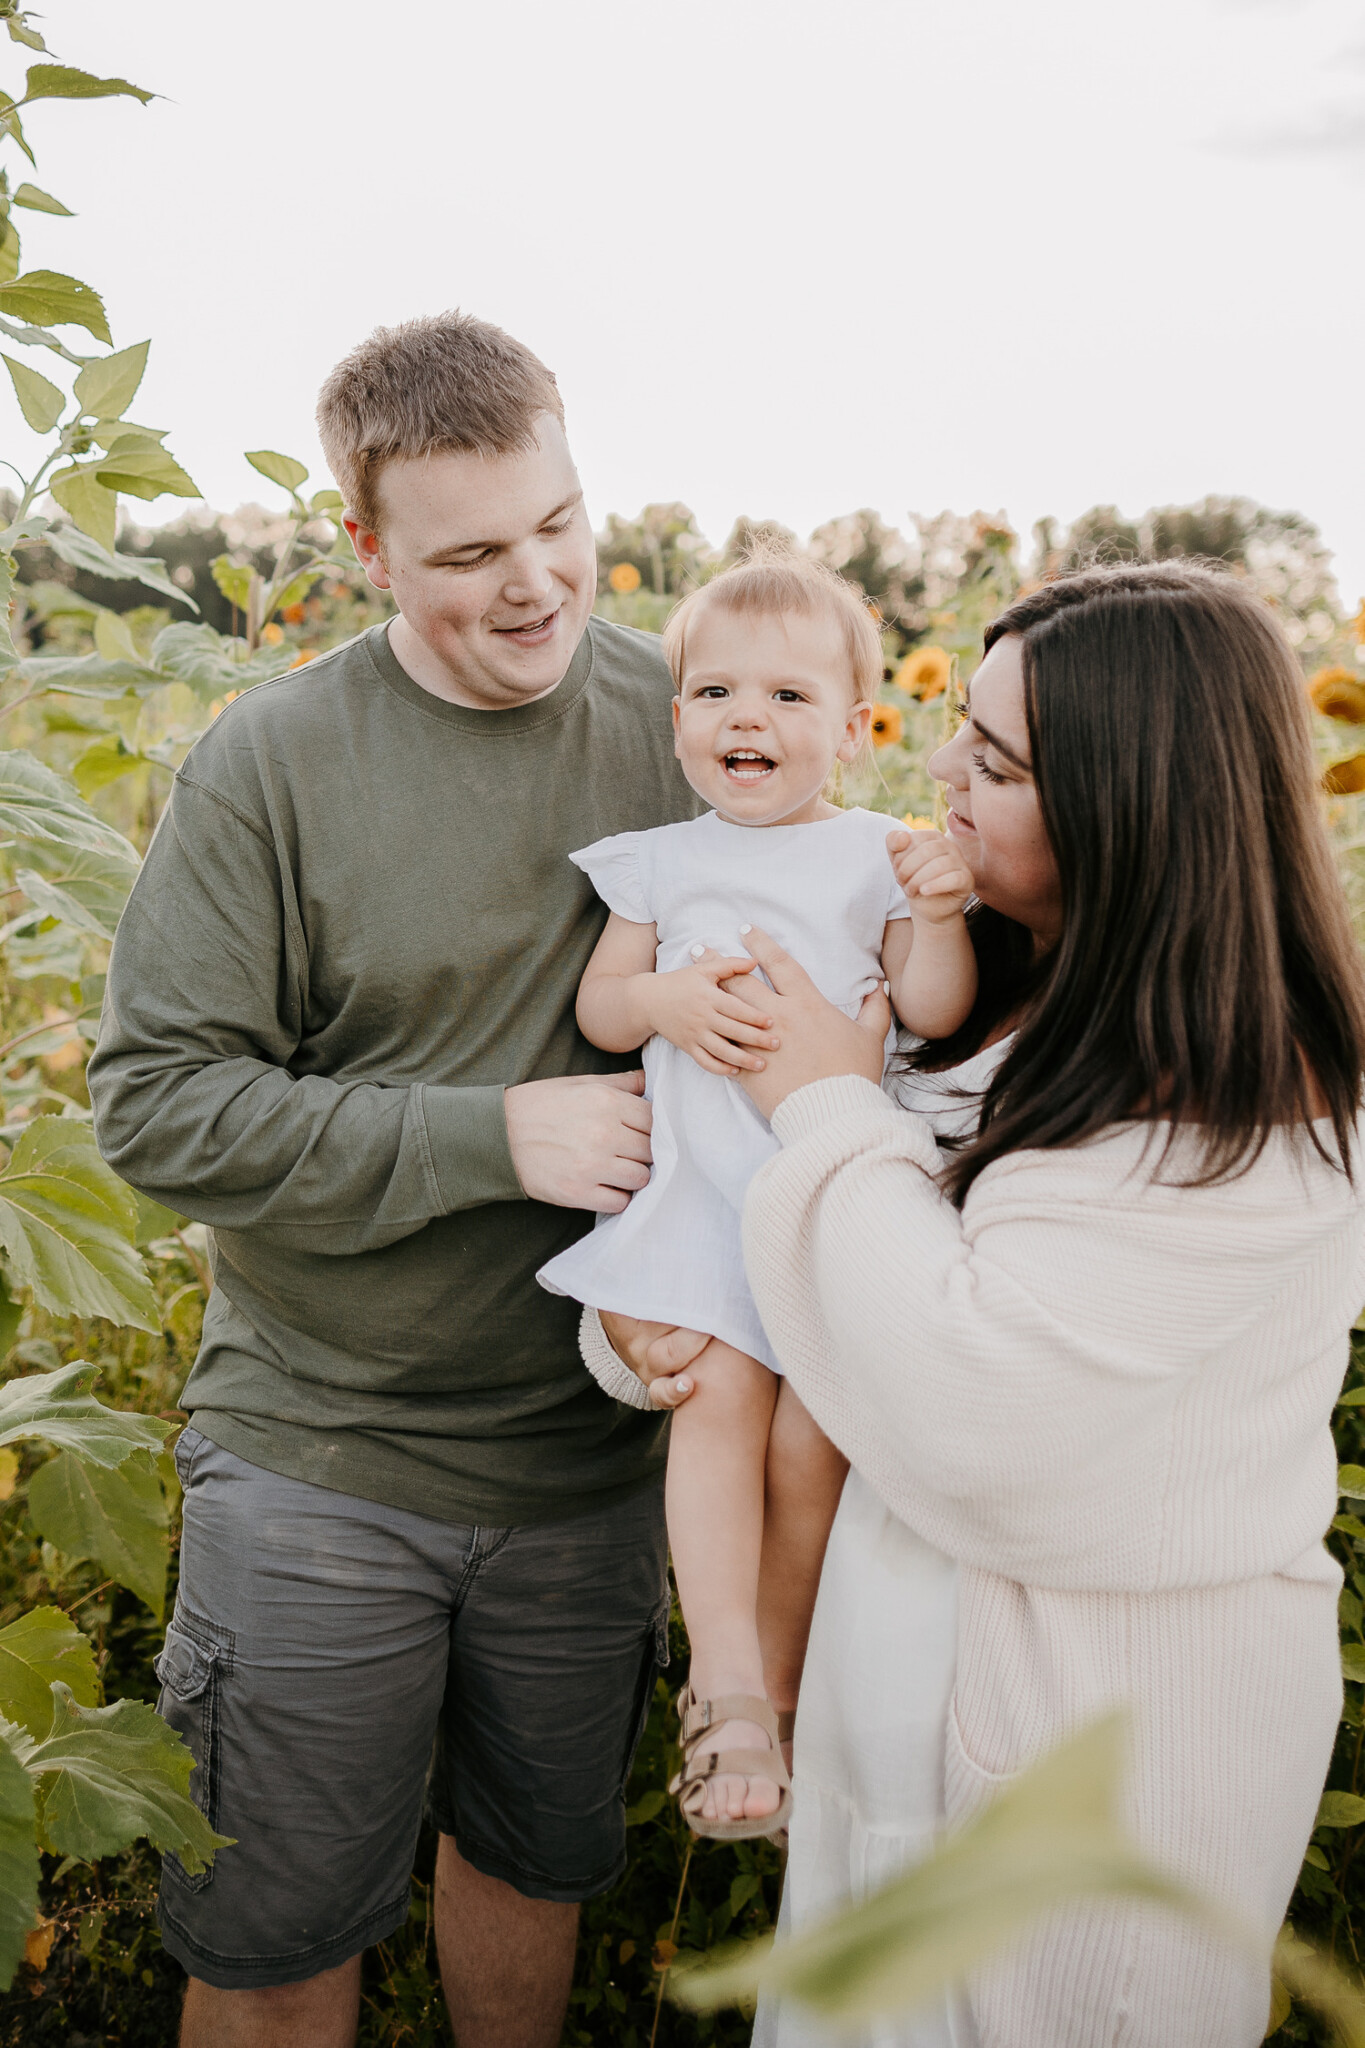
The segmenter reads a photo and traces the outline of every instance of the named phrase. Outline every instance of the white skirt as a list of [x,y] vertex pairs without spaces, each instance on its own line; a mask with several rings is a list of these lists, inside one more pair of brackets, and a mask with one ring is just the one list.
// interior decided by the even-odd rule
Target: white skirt
[[[931,1851],[942,1829],[945,1730],[956,1670],[957,1567],[896,1519],[855,1471],[850,1473],[832,1531],[815,1612],[797,1720],[790,1850],[779,1927],[783,1938],[877,1888]],[[947,1993],[916,2013],[840,2031],[791,2001],[761,2000],[751,2048],[975,2048],[976,2038],[964,2001]]]

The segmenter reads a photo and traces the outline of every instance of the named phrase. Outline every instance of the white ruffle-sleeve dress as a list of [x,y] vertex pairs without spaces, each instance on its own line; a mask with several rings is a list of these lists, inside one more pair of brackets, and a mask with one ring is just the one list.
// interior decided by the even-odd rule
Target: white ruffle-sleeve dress
[[[610,837],[571,855],[610,909],[629,921],[658,927],[657,972],[688,967],[698,945],[742,957],[741,925],[753,924],[770,934],[805,968],[826,998],[851,1015],[883,978],[881,953],[887,921],[910,915],[885,846],[893,818],[854,808],[813,823],[767,827],[737,826],[712,813],[683,823]],[[741,1252],[741,1211],[752,1175],[780,1148],[767,1123],[737,1083],[707,1071],[669,1042],[656,1036],[644,1048],[645,1093],[653,1106],[652,1179],[618,1216],[601,1217],[593,1231],[540,1270],[541,1284],[596,1308],[703,1330],[779,1371],[750,1292]]]

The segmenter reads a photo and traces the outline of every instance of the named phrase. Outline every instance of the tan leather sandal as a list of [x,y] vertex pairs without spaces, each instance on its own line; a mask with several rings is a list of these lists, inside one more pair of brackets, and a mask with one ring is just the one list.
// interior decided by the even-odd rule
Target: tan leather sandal
[[[690,1830],[699,1837],[732,1841],[776,1836],[785,1830],[792,1810],[791,1780],[779,1746],[779,1720],[768,1700],[752,1695],[725,1695],[712,1700],[695,1700],[689,1684],[678,1694],[677,1706],[681,1727],[683,1766],[668,1785]],[[779,1806],[769,1815],[735,1820],[704,1817],[700,1811],[708,1779],[727,1774],[766,1779],[780,1790]],[[732,1719],[752,1722],[765,1729],[771,1746],[766,1752],[753,1749],[712,1751],[697,1759],[695,1752],[700,1739],[710,1729]]]

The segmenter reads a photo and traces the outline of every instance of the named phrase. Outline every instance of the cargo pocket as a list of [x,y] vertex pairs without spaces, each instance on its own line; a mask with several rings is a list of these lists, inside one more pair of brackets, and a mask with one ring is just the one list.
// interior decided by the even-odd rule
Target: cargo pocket
[[[153,1665],[161,1686],[156,1711],[185,1741],[196,1761],[189,1781],[189,1795],[214,1829],[218,1832],[219,1811],[221,1679],[224,1662],[231,1660],[230,1644],[215,1642],[213,1625],[177,1610],[167,1631],[164,1645]],[[186,1892],[199,1893],[211,1883],[214,1865],[192,1876],[174,1854],[164,1855],[164,1869]]]
[[622,1797],[633,1767],[635,1756],[653,1705],[656,1676],[669,1665],[670,1655],[668,1635],[672,1597],[666,1595],[653,1615],[645,1636],[630,1735],[621,1776]]

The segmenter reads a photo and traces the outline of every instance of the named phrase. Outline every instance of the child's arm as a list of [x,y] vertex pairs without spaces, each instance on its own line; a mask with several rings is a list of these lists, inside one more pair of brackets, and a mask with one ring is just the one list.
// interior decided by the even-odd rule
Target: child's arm
[[584,1035],[596,1046],[615,1053],[633,1050],[656,1032],[687,1053],[706,1070],[731,1078],[740,1067],[761,1070],[765,1063],[754,1048],[776,1049],[771,1019],[717,985],[724,980],[755,970],[753,959],[716,959],[664,974],[656,973],[657,926],[628,921],[613,911],[585,971],[577,997],[576,1016]]
[[882,957],[893,1006],[903,1025],[918,1035],[930,1040],[948,1036],[964,1023],[976,998],[978,978],[975,957],[963,914],[974,887],[972,874],[957,846],[937,832],[899,830],[888,834],[888,853],[911,908],[912,918],[891,920],[886,927]]

